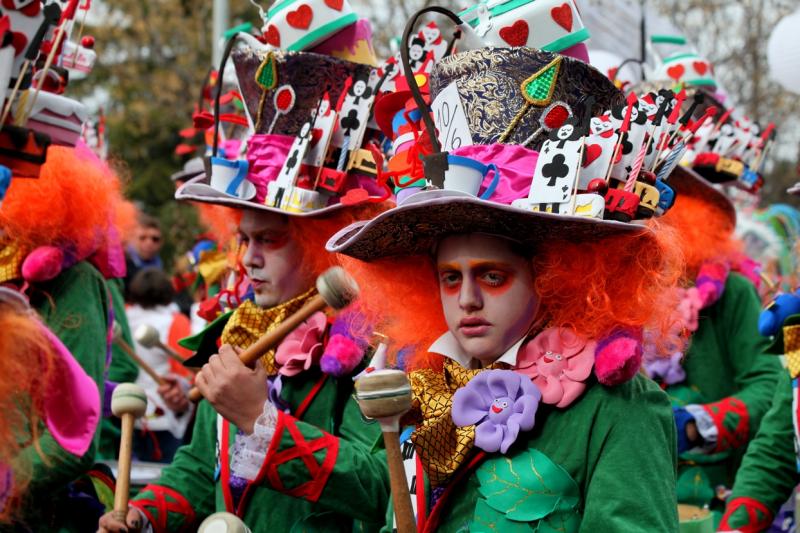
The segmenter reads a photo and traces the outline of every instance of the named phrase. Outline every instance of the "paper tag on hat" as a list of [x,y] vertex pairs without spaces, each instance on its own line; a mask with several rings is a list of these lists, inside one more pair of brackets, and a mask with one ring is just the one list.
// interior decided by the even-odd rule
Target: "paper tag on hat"
[[544,142],[540,151],[530,190],[528,197],[532,204],[560,204],[570,201],[581,164],[581,157],[584,140],[579,131],[568,121],[557,130]]
[[456,84],[454,81],[440,92],[432,102],[431,107],[437,132],[437,136],[443,151],[451,151],[464,146],[474,145],[471,135],[467,119]]

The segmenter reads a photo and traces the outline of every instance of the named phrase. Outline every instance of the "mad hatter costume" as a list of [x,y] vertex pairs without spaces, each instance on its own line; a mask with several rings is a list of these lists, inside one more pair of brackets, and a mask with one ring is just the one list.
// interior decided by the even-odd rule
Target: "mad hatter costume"
[[[240,230],[247,245],[238,265],[252,278],[242,278],[220,300],[236,309],[217,317],[203,333],[185,343],[197,352],[187,365],[204,366],[197,383],[215,364],[226,345],[244,348],[274,329],[318,293],[312,279],[335,263],[335,257],[324,252],[324,242],[337,230],[361,216],[371,216],[388,194],[373,178],[354,167],[354,153],[361,151],[370,107],[359,105],[368,97],[370,68],[327,56],[304,52],[285,52],[247,48],[231,51],[248,114],[256,134],[247,138],[245,159],[218,152],[209,159],[208,175],[191,180],[176,192],[177,199],[235,207],[242,222]],[[387,474],[383,454],[372,449],[380,433],[377,425],[364,421],[352,397],[352,374],[361,366],[367,342],[346,330],[346,317],[329,317],[320,311],[290,333],[279,346],[260,359],[270,399],[254,407],[263,412],[247,430],[220,416],[209,401],[200,403],[191,443],[179,449],[171,465],[164,470],[158,483],[146,486],[131,502],[155,531],[189,530],[215,511],[227,511],[240,517],[252,531],[287,531],[296,528],[315,531],[350,531],[360,523],[360,527],[378,529],[387,503]],[[254,266],[256,250],[280,250],[290,243],[297,251],[290,274],[308,281],[297,293],[282,297],[271,304],[257,303],[265,283],[264,264]],[[279,238],[267,236],[258,224],[269,219],[285,229]],[[116,530],[123,525],[101,521],[101,528]],[[271,279],[270,285],[280,285],[281,280]]]
[[757,430],[761,419],[769,407],[780,366],[778,360],[766,354],[767,342],[757,334],[757,324],[760,302],[751,280],[738,272],[750,273],[749,265],[733,235],[735,211],[725,195],[690,169],[679,167],[670,183],[676,190],[678,196],[675,207],[664,219],[678,231],[686,262],[676,317],[685,334],[690,335],[690,343],[685,355],[676,352],[668,365],[661,361],[646,365],[649,375],[661,383],[672,398],[675,411],[681,457],[678,488],[679,501],[699,506],[719,504],[718,493],[731,486],[742,454]]
[[[426,190],[411,194],[396,208],[342,230],[328,242],[328,249],[355,258],[345,264],[364,290],[364,311],[398,354],[397,363],[409,373],[413,404],[406,421],[414,426],[405,457],[420,531],[558,530],[671,531],[676,530],[674,428],[667,398],[652,382],[639,374],[642,328],[668,325],[661,303],[673,270],[671,245],[643,225],[603,219],[603,212],[618,216],[613,200],[574,197],[586,190],[570,151],[583,147],[590,117],[620,103],[624,97],[601,75],[578,60],[525,48],[484,48],[459,53],[437,62],[430,76],[432,107],[436,111],[442,98],[464,118],[458,136],[471,139],[467,152],[455,152],[449,133],[439,126],[439,138],[426,141],[452,150],[450,154],[433,153],[425,163]],[[554,93],[578,120],[553,123],[543,117]],[[551,133],[532,141],[540,152],[521,147],[544,122]],[[551,176],[552,165],[569,167]],[[637,215],[638,195],[628,220]],[[558,194],[549,189],[554,175]]]

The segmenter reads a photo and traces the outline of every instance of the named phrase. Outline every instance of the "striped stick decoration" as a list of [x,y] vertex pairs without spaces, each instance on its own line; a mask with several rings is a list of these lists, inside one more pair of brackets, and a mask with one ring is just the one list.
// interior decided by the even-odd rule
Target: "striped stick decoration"
[[642,167],[645,156],[647,149],[648,143],[643,143],[639,153],[636,158],[634,162],[633,166],[629,174],[628,179],[624,187],[625,192],[632,192],[639,174]]

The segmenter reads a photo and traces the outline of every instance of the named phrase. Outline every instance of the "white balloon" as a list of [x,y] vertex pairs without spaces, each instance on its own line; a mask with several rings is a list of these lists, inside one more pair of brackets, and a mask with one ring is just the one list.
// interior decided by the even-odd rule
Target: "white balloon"
[[767,54],[770,78],[782,85],[786,89],[800,95],[800,9],[782,19],[776,26],[771,35],[767,47]]

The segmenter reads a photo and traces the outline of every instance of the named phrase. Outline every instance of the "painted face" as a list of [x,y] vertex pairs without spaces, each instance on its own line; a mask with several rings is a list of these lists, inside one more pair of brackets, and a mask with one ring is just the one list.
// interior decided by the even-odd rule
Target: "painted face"
[[427,28],[423,28],[422,32],[425,40],[428,44],[432,43],[438,39],[440,32],[437,28],[425,27]]
[[562,140],[566,140],[570,138],[574,131],[574,127],[570,124],[565,124],[558,130],[557,135],[558,139]]
[[590,125],[591,133],[596,134],[601,134],[605,132],[613,130],[613,125],[610,120],[606,117],[592,117],[590,120]]
[[414,61],[418,61],[423,57],[424,49],[419,45],[412,45],[409,49],[409,58]]
[[442,306],[448,328],[466,354],[486,364],[492,363],[528,332],[538,309],[539,302],[533,286],[533,275],[530,261],[514,252],[509,241],[496,237],[479,234],[449,236],[440,242],[436,260]]
[[656,114],[658,108],[657,104],[651,103],[644,99],[640,99],[638,103],[640,110],[648,116],[652,116]]
[[353,88],[353,92],[356,96],[360,96],[364,94],[367,86],[365,82],[363,80],[359,80],[354,83]]
[[311,123],[309,122],[305,122],[307,123],[304,123],[298,135],[302,138],[306,137],[309,133],[311,129]]
[[244,212],[239,227],[239,241],[247,246],[242,261],[253,287],[256,305],[265,308],[272,307],[299,295],[310,287],[314,280],[302,269],[297,268],[297,262],[300,252],[296,244],[289,237],[289,222],[280,214],[248,210]]

